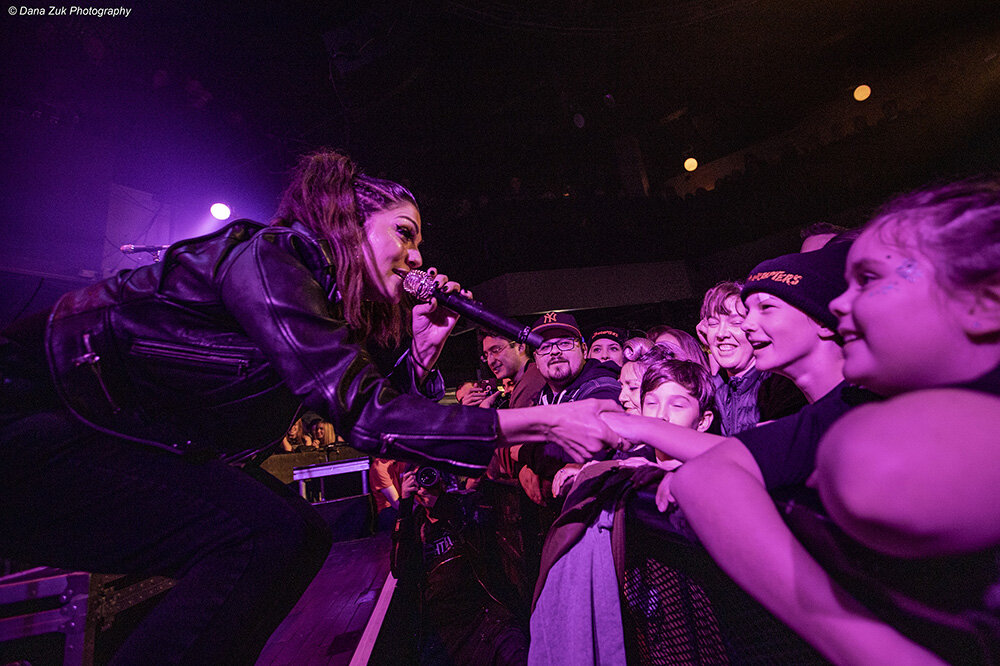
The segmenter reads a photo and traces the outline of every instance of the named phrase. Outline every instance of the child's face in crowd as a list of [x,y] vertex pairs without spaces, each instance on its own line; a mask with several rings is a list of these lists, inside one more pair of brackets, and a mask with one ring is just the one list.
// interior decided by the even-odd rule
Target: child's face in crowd
[[814,349],[820,339],[821,325],[801,311],[777,296],[762,292],[753,292],[746,299],[747,315],[741,327],[754,351],[755,362],[758,369],[788,374],[798,362],[806,358]]
[[830,304],[839,321],[838,330],[844,340],[844,375],[849,380],[886,396],[937,385],[940,377],[948,376],[956,360],[953,352],[968,344],[967,336],[958,317],[959,301],[939,286],[933,264],[917,250],[883,242],[877,228],[865,232],[854,242],[849,253],[846,268],[848,289]]
[[750,368],[754,362],[754,350],[741,327],[748,311],[738,296],[734,295],[726,299],[723,305],[725,313],[715,313],[706,320],[705,334],[710,354],[720,367],[727,369],[732,375],[736,375]]
[[628,362],[623,365],[619,380],[622,387],[619,397],[619,401],[628,413],[637,414],[641,413],[640,400],[641,375],[639,371],[639,366],[633,362]]
[[652,390],[647,392],[642,402],[642,416],[658,418],[672,424],[687,428],[704,429],[699,427],[704,419],[696,398],[691,395],[684,387],[675,382],[667,381]]
[[613,340],[605,338],[599,338],[590,345],[589,352],[589,358],[595,359],[602,362],[612,361],[620,366],[624,363],[623,351],[621,345]]

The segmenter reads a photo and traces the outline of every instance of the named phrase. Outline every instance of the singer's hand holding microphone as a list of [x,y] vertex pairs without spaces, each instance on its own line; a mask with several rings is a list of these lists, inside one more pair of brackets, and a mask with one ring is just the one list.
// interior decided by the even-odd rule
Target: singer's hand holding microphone
[[[499,334],[515,342],[520,342],[536,348],[542,343],[542,338],[529,327],[491,311],[482,304],[472,299],[469,291],[462,291],[457,283],[449,283],[446,276],[441,276],[432,268],[425,272],[420,270],[396,271],[403,280],[403,289],[423,302],[433,299],[454,312],[465,316],[473,322],[491,331]],[[439,287],[443,277],[444,284],[453,284],[454,288],[446,290]]]
[[[459,315],[464,315],[476,324],[516,342],[522,342],[537,348],[542,342],[541,337],[526,326],[489,310],[482,304],[473,300],[470,292],[462,289],[457,282],[449,281],[446,275],[440,274],[433,267],[425,271],[414,269],[407,271],[395,271],[402,281],[402,289],[415,297],[422,303],[413,309],[414,345],[410,348],[415,361],[426,370],[436,361],[445,340],[454,327]],[[446,307],[439,309],[440,304]]]
[[[438,272],[434,267],[424,271],[412,270],[408,272],[396,271],[404,283],[403,289],[417,297],[420,302],[413,307],[412,314],[413,339],[410,351],[412,358],[425,374],[436,363],[445,342],[456,324],[460,314],[446,307],[442,307],[437,296],[447,294],[458,294],[467,299],[471,299],[471,293],[467,290],[463,290],[458,282],[450,281],[446,275]],[[422,292],[418,293],[406,288],[407,275],[411,284],[420,276]]]
[[[460,313],[475,323],[510,339],[537,348],[542,342],[541,336],[515,321],[490,311],[481,303],[473,300],[470,292],[431,267],[427,272],[415,269],[396,272],[403,280],[403,289],[421,302],[413,310],[413,343],[410,351],[416,363],[427,371],[437,359],[445,340],[455,325]],[[501,410],[498,414],[501,433],[521,432],[522,436],[507,441],[512,444],[521,441],[548,441],[558,444],[577,462],[585,462],[603,448],[623,440],[598,416],[605,411],[620,412],[621,407],[616,401],[588,399],[564,404]]]

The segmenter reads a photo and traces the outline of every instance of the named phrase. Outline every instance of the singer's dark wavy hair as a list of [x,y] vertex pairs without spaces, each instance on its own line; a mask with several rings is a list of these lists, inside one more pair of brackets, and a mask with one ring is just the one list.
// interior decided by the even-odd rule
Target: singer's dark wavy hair
[[411,300],[406,298],[398,304],[369,301],[363,298],[366,284],[370,281],[365,256],[369,251],[363,230],[364,221],[372,214],[408,203],[417,206],[415,198],[408,189],[397,183],[364,175],[350,157],[330,149],[321,149],[301,157],[292,173],[291,182],[283,194],[272,224],[284,224],[299,221],[317,234],[329,240],[336,264],[337,287],[342,300],[344,316],[351,330],[351,339],[358,342],[371,338],[385,346],[398,345],[409,328]]

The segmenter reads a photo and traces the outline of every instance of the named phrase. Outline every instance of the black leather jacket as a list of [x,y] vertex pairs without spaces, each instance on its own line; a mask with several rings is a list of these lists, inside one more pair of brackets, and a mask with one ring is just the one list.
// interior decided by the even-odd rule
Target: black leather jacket
[[303,406],[326,416],[354,447],[381,457],[427,459],[468,474],[484,470],[497,437],[497,418],[492,410],[442,405],[414,393],[413,369],[405,355],[386,379],[364,347],[349,342],[349,329],[341,314],[330,247],[303,226],[266,226],[240,219],[213,234],[171,245],[162,262],[132,270],[63,296],[53,309],[46,332],[46,350],[56,387],[64,402],[78,417],[99,429],[172,450],[209,446],[235,460],[280,439]]

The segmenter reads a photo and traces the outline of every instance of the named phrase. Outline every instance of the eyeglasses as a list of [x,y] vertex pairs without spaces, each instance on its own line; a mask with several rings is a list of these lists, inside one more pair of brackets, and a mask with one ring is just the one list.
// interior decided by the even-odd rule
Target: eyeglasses
[[543,356],[551,354],[556,349],[563,351],[569,351],[579,344],[579,340],[575,339],[561,339],[559,340],[544,343],[536,350],[535,354],[539,356]]
[[481,362],[488,363],[489,358],[498,356],[508,348],[512,347],[516,343],[510,342],[505,345],[496,345],[488,349],[482,354],[480,356]]

